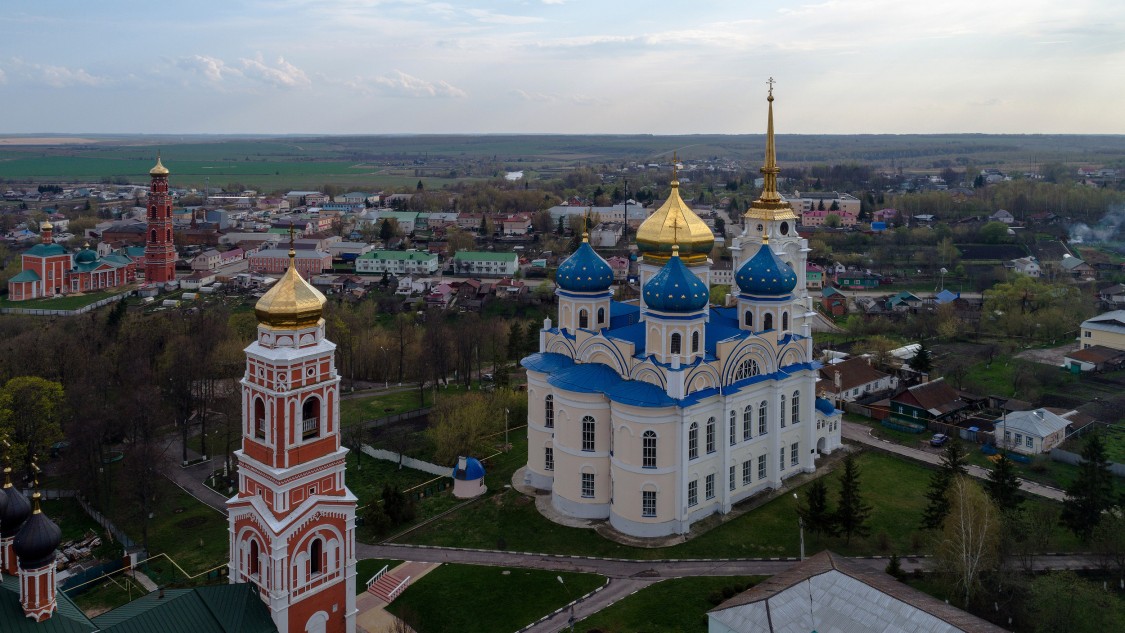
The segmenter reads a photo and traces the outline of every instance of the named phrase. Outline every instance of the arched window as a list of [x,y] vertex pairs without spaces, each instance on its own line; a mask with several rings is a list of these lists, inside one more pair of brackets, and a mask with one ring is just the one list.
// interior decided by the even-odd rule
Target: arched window
[[763,321],[763,330],[769,331],[773,329],[773,317],[772,313],[765,313]]
[[310,575],[317,575],[323,572],[323,551],[322,553],[323,547],[321,539],[317,538],[312,541],[310,549]]
[[310,397],[304,404],[302,408],[302,439],[309,439],[319,437],[320,433],[320,402],[318,397]]
[[170,242],[172,241],[172,233],[171,229],[167,229],[169,230],[166,230],[166,240]]
[[759,404],[758,417],[758,432],[759,436],[768,433],[768,422],[767,418],[768,408],[768,402],[764,400]]
[[250,540],[249,557],[249,563],[248,568],[250,576],[258,576],[260,571],[260,565],[259,556],[260,556],[258,544],[256,540]]
[[554,428],[554,404],[553,395],[547,395],[545,399],[545,426],[548,428]]
[[688,455],[689,459],[694,459],[698,457],[698,423],[692,422],[689,428],[688,437]]
[[642,439],[643,448],[642,465],[645,468],[656,468],[656,459],[657,437],[654,431],[649,430],[644,432]]
[[783,428],[786,426],[786,396],[781,394],[780,399],[779,413],[780,423],[780,427]]
[[753,409],[752,405],[748,405],[744,408],[743,417],[743,440],[749,440],[752,436],[752,425]]
[[760,374],[760,368],[757,362],[753,359],[748,358],[742,361],[735,373],[734,380],[737,381],[746,379]]
[[716,424],[715,418],[712,417],[708,419],[706,426],[706,450],[708,454],[714,453],[716,450],[715,442]]
[[588,328],[588,311],[585,309],[581,309],[579,312],[579,323],[578,327],[584,329]]
[[747,310],[744,316],[744,324],[748,327],[753,327],[753,312],[748,310]]
[[595,419],[590,416],[584,416],[582,419],[582,451],[595,451]]
[[791,413],[791,423],[795,425],[799,422],[800,414],[800,393],[799,390],[794,392],[792,396]]
[[670,354],[679,354],[681,350],[681,335],[678,333],[672,333],[670,339]]
[[692,350],[691,348],[692,353],[698,352],[700,348],[700,338],[699,333],[700,332],[696,331],[692,333]]
[[603,325],[605,322],[605,312],[604,308],[599,308],[597,314],[597,321],[598,325]]
[[737,442],[737,416],[736,412],[732,410],[729,415],[729,430],[728,432],[729,438],[728,437],[729,445],[734,446]]
[[157,233],[155,229],[151,231],[150,236],[150,242],[156,242],[157,240]]
[[789,316],[787,312],[783,312],[782,317],[782,330],[786,332],[789,328]]
[[257,439],[265,439],[266,415],[264,401],[260,398],[255,398],[254,411],[254,434]]

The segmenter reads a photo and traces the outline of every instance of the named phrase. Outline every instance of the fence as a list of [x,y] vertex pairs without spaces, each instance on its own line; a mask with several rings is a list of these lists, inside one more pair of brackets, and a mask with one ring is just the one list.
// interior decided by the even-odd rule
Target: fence
[[421,460],[401,455],[395,452],[383,449],[376,449],[366,444],[361,447],[362,452],[374,458],[394,462],[413,469],[439,476],[452,476],[452,467],[442,466]]
[[124,546],[126,550],[137,547],[137,545],[125,532],[121,530],[107,518],[93,508],[80,495],[75,495],[75,498],[86,513],[96,522],[109,532],[120,543]]
[[[1079,465],[1085,460],[1078,454],[1058,448],[1055,448],[1050,451],[1049,455],[1052,460],[1073,465]],[[1125,464],[1111,462],[1109,468],[1112,474],[1119,477],[1125,477]]]
[[359,425],[364,428],[376,428],[406,420],[409,420],[428,415],[431,411],[433,407],[424,407],[381,418],[368,420],[363,420]]
[[58,310],[27,308],[0,308],[0,314],[20,314],[38,316],[73,316],[80,315],[108,304],[114,302],[124,299],[132,293],[124,292],[72,310]]
[[124,567],[124,561],[121,557],[120,558],[89,567],[73,573],[60,583],[59,588],[72,597],[80,594],[96,586],[95,580],[118,571]]

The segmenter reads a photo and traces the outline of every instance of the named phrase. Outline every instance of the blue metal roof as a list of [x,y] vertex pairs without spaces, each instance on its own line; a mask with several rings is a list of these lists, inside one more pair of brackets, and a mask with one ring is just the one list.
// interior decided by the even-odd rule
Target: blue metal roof
[[640,318],[640,309],[639,305],[613,301],[610,304],[610,318],[609,325],[610,329],[624,327],[638,322]]
[[562,354],[546,352],[548,353],[541,353],[533,354],[521,360],[521,365],[530,370],[545,373],[551,373],[560,369],[572,366],[574,363],[571,358]]
[[713,356],[716,356],[716,347],[719,342],[733,338],[737,338],[741,339],[747,337],[750,333],[741,329],[723,324],[717,324],[712,322],[705,326],[705,351]]
[[663,312],[679,313],[699,311],[708,305],[709,291],[706,285],[686,267],[678,256],[674,255],[669,260],[654,277],[645,284],[642,291],[646,305],[651,309]]
[[644,322],[637,322],[621,328],[610,330],[606,335],[607,337],[628,342],[633,344],[635,349],[634,355],[643,354],[646,348],[646,328]]
[[[472,457],[467,457],[464,470],[460,470],[456,464],[452,472],[452,478],[460,480],[469,480],[469,481],[482,479],[485,475],[485,470],[480,461]],[[459,457],[458,463],[461,461]]]
[[612,401],[635,406],[648,407],[654,407],[677,406],[677,401],[666,394],[664,390],[653,384],[641,381],[630,380],[622,381],[605,389],[605,394]]
[[797,283],[797,276],[791,267],[777,256],[768,243],[763,243],[756,254],[740,266],[735,276],[735,280],[740,290],[744,293],[761,296],[771,296],[784,295],[792,292]]
[[606,388],[622,380],[615,370],[606,365],[599,363],[583,363],[553,372],[548,379],[548,383],[554,386],[581,393],[603,393]]
[[818,397],[815,401],[815,409],[824,415],[829,416],[836,414],[836,410],[831,402],[826,399]]
[[613,272],[608,263],[595,252],[588,242],[584,240],[577,250],[557,268],[555,282],[564,290],[575,292],[598,292],[605,291],[613,283]]

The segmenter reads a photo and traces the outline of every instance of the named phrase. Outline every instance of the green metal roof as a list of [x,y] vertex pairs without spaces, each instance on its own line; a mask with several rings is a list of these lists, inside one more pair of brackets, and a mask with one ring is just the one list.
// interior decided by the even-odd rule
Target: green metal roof
[[264,602],[258,597],[258,589],[249,583],[207,586],[183,590],[166,590],[162,600],[156,591],[94,619],[104,633],[148,633],[156,631],[163,633],[276,633],[277,629]]
[[455,253],[454,260],[465,261],[500,261],[507,262],[516,261],[516,253],[510,253],[476,252],[472,251],[463,251]]
[[97,626],[87,618],[77,606],[62,591],[57,594],[57,609],[54,615],[43,622],[36,622],[24,615],[19,599],[19,579],[6,574],[0,587],[0,629],[6,633],[92,633],[98,631]]
[[33,270],[28,269],[23,271],[9,279],[10,282],[29,282],[40,281],[41,277]]
[[361,255],[358,259],[400,260],[407,261],[431,261],[437,258],[438,255],[417,251],[376,250]]
[[64,247],[58,244],[45,244],[41,243],[34,246],[23,254],[44,257],[50,256],[65,255],[67,253]]

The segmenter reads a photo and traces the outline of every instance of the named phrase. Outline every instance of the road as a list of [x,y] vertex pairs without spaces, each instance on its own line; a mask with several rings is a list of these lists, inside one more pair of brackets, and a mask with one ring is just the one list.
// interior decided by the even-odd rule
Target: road
[[[871,428],[861,424],[843,421],[842,436],[846,439],[917,461],[933,465],[939,465],[941,461],[940,453],[933,453],[920,449],[907,447],[893,442],[874,437]],[[1020,479],[1020,487],[1024,492],[1057,501],[1065,500],[1065,492],[1061,490],[1024,479]],[[976,465],[969,464],[965,466],[969,475],[979,479],[987,479],[990,470]]]

